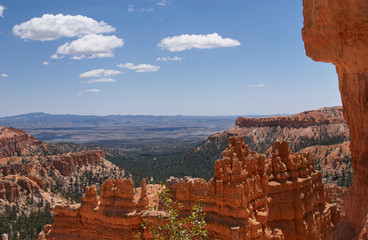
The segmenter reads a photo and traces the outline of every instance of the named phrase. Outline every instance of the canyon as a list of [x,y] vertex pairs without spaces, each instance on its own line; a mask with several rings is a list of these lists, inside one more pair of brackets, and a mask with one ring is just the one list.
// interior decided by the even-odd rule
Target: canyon
[[[185,215],[197,201],[201,200],[205,202],[204,210],[210,238],[231,239],[325,239],[332,228],[339,223],[341,216],[336,204],[329,203],[329,198],[324,189],[321,173],[315,170],[314,165],[315,160],[312,155],[303,153],[291,154],[287,142],[276,142],[273,148],[272,156],[266,160],[265,156],[249,150],[242,137],[229,137],[228,147],[223,153],[223,158],[216,161],[214,177],[208,182],[204,179],[194,178],[171,178],[167,180],[166,185],[170,190],[174,199],[185,204],[181,214]],[[39,239],[136,239],[136,234],[142,230],[141,225],[144,219],[152,221],[161,213],[156,210],[151,210],[147,195],[153,193],[147,191],[147,186],[144,179],[140,190],[134,190],[131,179],[112,179],[105,182],[101,187],[99,197],[95,186],[88,188],[81,204],[58,206],[53,209],[55,216],[53,224],[45,226],[44,231],[39,235]],[[145,233],[145,239],[150,239],[150,235]]]
[[105,159],[105,152],[100,150],[72,152],[56,154],[50,153],[56,151],[56,147],[51,148],[45,143],[36,139],[22,130],[12,128],[0,127],[0,213],[3,213],[7,207],[12,207],[16,208],[18,213],[23,213],[28,214],[36,209],[43,208],[47,202],[52,206],[64,203],[71,203],[78,199],[84,192],[85,187],[92,184],[100,185],[104,181],[114,176],[119,177],[125,176],[123,171]]

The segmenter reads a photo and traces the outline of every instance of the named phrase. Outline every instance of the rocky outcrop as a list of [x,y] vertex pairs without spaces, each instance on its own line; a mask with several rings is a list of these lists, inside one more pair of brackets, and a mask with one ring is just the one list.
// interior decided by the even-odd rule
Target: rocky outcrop
[[332,108],[324,108],[317,110],[310,111],[306,111],[301,113],[289,116],[280,116],[257,118],[252,118],[240,117],[236,119],[236,125],[240,127],[278,127],[285,128],[283,127],[294,128],[304,128],[308,127],[321,125],[326,124],[340,124],[344,122],[342,111],[342,107],[336,107]]
[[57,206],[52,210],[56,214],[52,226],[46,226],[44,230],[40,235],[39,239],[52,239],[56,240],[60,239],[92,239],[136,239],[136,235],[141,228],[142,220],[141,216],[142,210],[148,206],[147,193],[145,189],[135,193],[133,186],[133,181],[130,179],[116,179],[118,180],[109,179],[102,185],[100,190],[101,196],[97,196],[97,190],[95,186],[87,188],[86,193],[82,200],[82,204],[61,206]]
[[202,199],[206,202],[205,213],[206,211],[207,225],[211,238],[232,239],[325,239],[328,233],[338,221],[336,205],[332,205],[326,202],[324,188],[320,173],[314,170],[314,158],[309,154],[290,154],[287,143],[275,143],[273,156],[268,159],[254,152],[250,152],[240,136],[235,138],[229,138],[229,146],[223,153],[223,159],[216,161],[215,172],[215,177],[208,182],[202,179],[168,179],[167,186],[173,191],[177,200],[184,202],[185,210],[189,211],[196,202]]
[[0,181],[0,199],[6,200],[10,202],[12,202],[16,201],[19,197],[20,193],[19,192],[19,187],[16,183],[6,180],[2,180],[4,181]]
[[[314,158],[309,154],[290,154],[287,143],[275,143],[273,156],[267,160],[264,156],[250,150],[241,137],[229,138],[229,146],[223,153],[223,159],[216,161],[214,177],[208,182],[203,179],[188,177],[184,179],[170,178],[165,185],[170,189],[174,199],[184,204],[181,214],[185,215],[189,213],[191,207],[201,200],[205,202],[204,211],[206,215],[207,228],[211,239],[275,239],[299,240],[308,239],[325,239],[329,231],[340,220],[336,205],[327,203],[320,172],[314,170]],[[56,214],[53,225],[45,227],[39,239],[134,239],[144,219],[148,219],[151,223],[156,223],[158,211],[151,211],[148,206],[152,206],[147,196],[153,194],[147,192],[148,187],[142,182],[142,190],[134,190],[131,179],[109,180],[103,184],[100,190],[101,196],[97,195],[96,187],[87,188],[86,194],[81,205],[65,206],[58,206],[52,211]],[[150,235],[143,235],[148,239]]]
[[334,64],[339,78],[339,85],[343,106],[344,117],[349,127],[351,139],[350,147],[352,156],[352,164],[354,172],[353,185],[349,188],[344,202],[347,218],[358,235],[364,229],[366,224],[368,211],[368,182],[367,178],[368,174],[368,107],[367,103],[368,95],[368,73],[367,69],[368,29],[368,2],[365,0],[331,0],[319,1],[303,0],[304,27],[302,33],[307,55],[316,61],[330,62]]
[[0,158],[4,157],[21,156],[34,155],[38,155],[43,152],[47,150],[46,144],[42,142],[37,140],[32,136],[27,134],[26,131],[9,127],[0,127]]
[[55,169],[59,170],[62,175],[66,176],[70,176],[73,171],[74,171],[76,167],[79,167],[91,165],[98,165],[102,163],[105,157],[105,153],[102,151],[81,151],[83,152],[73,153],[69,153],[52,156],[52,165]]
[[63,203],[70,203],[78,200],[83,193],[86,185],[96,184],[99,185],[105,180],[113,176],[118,177],[124,176],[124,172],[114,165],[106,160],[104,152],[99,150],[91,151],[85,151],[59,154],[55,155],[47,155],[50,151],[46,148],[44,143],[38,141],[24,131],[11,128],[0,128],[0,145],[1,153],[6,153],[7,157],[0,157],[0,212],[4,210],[6,205],[16,206],[20,213],[23,211],[27,213],[41,206],[48,202],[52,205]]

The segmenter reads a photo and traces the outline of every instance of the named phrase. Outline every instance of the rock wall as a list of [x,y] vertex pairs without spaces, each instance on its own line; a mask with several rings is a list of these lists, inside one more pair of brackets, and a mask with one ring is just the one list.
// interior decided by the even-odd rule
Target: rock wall
[[130,179],[119,179],[115,180],[109,179],[102,185],[100,190],[101,196],[97,196],[97,190],[94,186],[87,188],[85,196],[82,199],[82,204],[77,204],[70,206],[66,205],[62,206],[57,206],[52,210],[56,214],[52,226],[47,225],[42,233],[40,234],[39,239],[47,239],[62,240],[67,239],[71,240],[76,239],[88,239],[92,240],[109,239],[136,239],[136,234],[141,227],[142,219],[140,215],[143,209],[147,207],[148,203],[145,189],[136,194],[133,187],[133,181]]
[[187,213],[201,198],[207,203],[205,208],[207,225],[211,238],[230,239],[325,239],[332,228],[339,220],[336,205],[332,205],[326,202],[321,173],[314,170],[314,158],[309,154],[290,154],[287,143],[275,143],[273,156],[266,160],[263,156],[249,150],[241,137],[229,138],[229,146],[223,153],[223,159],[216,161],[215,170],[215,177],[208,182],[202,179],[168,179],[167,185],[175,195],[177,200],[183,202]]
[[[314,168],[314,158],[309,154],[290,154],[287,143],[275,143],[272,157],[267,159],[262,155],[250,150],[241,137],[231,137],[229,141],[229,146],[223,153],[223,159],[216,161],[214,177],[208,182],[203,179],[194,179],[189,177],[184,179],[170,178],[166,184],[171,191],[175,200],[184,203],[183,215],[188,214],[192,206],[200,200],[204,200],[207,226],[211,239],[239,239],[270,240],[285,239],[290,240],[325,239],[328,233],[339,220],[339,215],[335,205],[327,203],[321,176]],[[97,191],[95,187],[88,188],[81,205],[65,206],[58,206],[53,210],[56,215],[52,225],[46,226],[39,239],[134,239],[144,218],[154,223],[158,212],[149,209],[150,204],[147,195],[147,188],[144,181],[140,191],[134,189],[131,179],[107,180],[100,189],[101,196],[97,196]],[[145,239],[149,239],[150,235],[144,234]]]
[[352,156],[352,164],[354,172],[353,183],[347,193],[344,203],[348,221],[359,235],[366,223],[368,208],[368,132],[368,64],[367,60],[368,40],[368,1],[364,0],[303,0],[304,27],[302,33],[307,55],[316,61],[330,62],[334,64],[339,78],[339,85],[343,106],[344,117],[349,127],[351,139],[350,147]]
[[42,142],[37,140],[32,136],[27,134],[26,131],[9,127],[10,128],[4,127],[0,127],[0,158],[5,157],[20,156],[33,155],[37,155],[34,153],[40,153],[47,150],[46,145]]
[[0,181],[0,199],[6,200],[10,202],[12,202],[16,201],[19,197],[20,193],[19,192],[19,188],[18,184],[15,183],[7,180],[2,180],[4,181]]
[[316,126],[326,124],[339,124],[344,123],[344,121],[341,107],[336,107],[332,108],[323,108],[318,110],[308,111],[303,112],[295,115],[287,116],[264,117],[262,118],[253,118],[239,117],[236,121],[236,125],[240,127],[258,127],[279,127],[283,128],[285,127],[292,128],[296,128]]

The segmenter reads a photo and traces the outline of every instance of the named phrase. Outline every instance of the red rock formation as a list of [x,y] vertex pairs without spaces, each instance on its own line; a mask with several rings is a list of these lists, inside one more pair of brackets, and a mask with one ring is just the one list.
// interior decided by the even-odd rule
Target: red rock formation
[[87,189],[86,194],[82,200],[82,205],[78,204],[70,206],[57,206],[52,211],[56,214],[52,226],[46,226],[44,230],[40,235],[39,239],[52,239],[56,240],[60,239],[88,239],[92,240],[96,239],[136,239],[137,229],[141,229],[142,219],[140,215],[143,209],[148,206],[146,190],[140,191],[139,196],[135,196],[132,179],[120,179],[114,180],[110,179],[103,184],[100,189],[101,197],[97,195],[97,190],[94,186]]
[[3,199],[12,202],[16,201],[19,197],[20,193],[19,192],[19,186],[15,183],[8,180],[2,180],[4,181],[0,181],[0,199]]
[[363,228],[365,229],[368,210],[368,182],[367,178],[368,174],[368,111],[367,103],[368,95],[368,70],[367,59],[368,39],[368,2],[365,0],[327,0],[321,1],[303,0],[304,27],[302,32],[307,55],[316,61],[331,62],[336,66],[336,70],[339,78],[339,85],[343,106],[344,117],[349,127],[351,138],[351,142],[350,147],[352,155],[352,164],[354,172],[353,184],[349,189],[345,201],[345,208],[348,220],[358,234]]
[[177,200],[184,202],[185,210],[189,211],[191,206],[201,199],[205,199],[206,205],[205,209],[207,225],[211,238],[234,239],[325,239],[329,231],[338,221],[335,205],[326,204],[324,189],[320,173],[314,170],[314,158],[309,154],[290,154],[287,143],[275,143],[273,157],[267,160],[262,156],[254,152],[250,152],[241,137],[236,138],[229,138],[229,147],[224,151],[222,160],[216,161],[215,170],[215,177],[208,182],[202,179],[187,179],[183,180],[175,179],[168,180],[167,185],[173,191]]
[[322,174],[314,170],[314,157],[310,154],[290,154],[287,143],[285,142],[281,143],[276,142],[274,146],[274,152],[268,162],[267,172],[269,177],[269,187],[268,196],[270,197],[268,223],[271,228],[281,230],[286,239],[325,239],[334,225],[338,223],[339,219],[335,218],[336,206],[332,206],[326,202],[324,187],[322,180]]
[[105,157],[105,153],[102,151],[81,151],[83,152],[73,153],[61,154],[53,156],[52,157],[52,164],[55,169],[59,170],[62,175],[66,176],[70,176],[70,174],[76,169],[74,168],[83,166],[92,165],[98,165],[103,161]]
[[[172,178],[167,181],[167,185],[170,189],[175,199],[184,203],[183,215],[187,214],[196,202],[204,199],[207,227],[211,239],[220,238],[224,240],[229,239],[285,239],[289,240],[298,239],[325,239],[329,231],[339,220],[336,205],[332,205],[326,202],[324,188],[320,173],[314,170],[314,158],[309,154],[290,154],[287,143],[275,143],[273,157],[266,160],[264,156],[252,151],[244,143],[241,137],[229,138],[229,146],[223,153],[223,159],[215,161],[215,177],[208,182],[203,179],[196,179],[188,178],[182,179]],[[158,212],[149,210],[147,187],[143,181],[141,191],[134,191],[132,180],[124,179],[106,181],[101,188],[101,197],[97,196],[97,191],[95,187],[88,188],[81,205],[67,206],[58,206],[53,210],[56,215],[52,226],[47,226],[38,239],[134,239],[144,218],[153,223]],[[148,239],[150,235],[143,235]]]
[[37,140],[32,136],[27,134],[26,131],[9,127],[9,128],[4,127],[0,127],[0,157],[22,156],[29,155],[38,155],[34,153],[39,153],[47,150],[46,145],[42,142]]
[[286,127],[291,128],[297,128],[315,126],[326,124],[339,124],[344,123],[344,121],[341,107],[335,107],[333,108],[323,108],[318,110],[308,111],[303,112],[295,115],[287,116],[264,117],[262,118],[253,118],[239,117],[236,121],[236,125],[240,127],[280,127],[282,128]]

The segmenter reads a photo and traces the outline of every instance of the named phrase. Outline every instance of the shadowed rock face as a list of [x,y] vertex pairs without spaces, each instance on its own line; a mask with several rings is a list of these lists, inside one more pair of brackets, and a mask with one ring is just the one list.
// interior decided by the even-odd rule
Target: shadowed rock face
[[366,223],[366,218],[368,210],[368,95],[368,1],[364,0],[303,0],[304,27],[302,32],[307,55],[316,61],[330,62],[334,64],[339,78],[339,85],[343,106],[344,117],[349,127],[351,142],[350,146],[352,157],[352,165],[354,172],[353,184],[349,189],[344,203],[348,221],[350,221],[354,229],[359,233],[363,228]]

